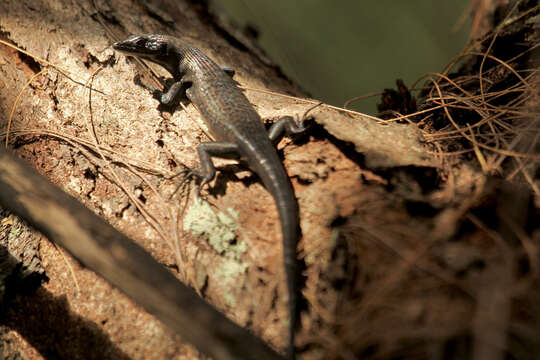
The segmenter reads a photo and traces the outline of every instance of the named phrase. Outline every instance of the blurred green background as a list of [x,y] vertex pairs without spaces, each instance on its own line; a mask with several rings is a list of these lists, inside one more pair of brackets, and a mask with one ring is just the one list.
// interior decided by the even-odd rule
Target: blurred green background
[[[242,29],[248,24],[259,30],[259,44],[287,75],[296,81],[316,98],[341,107],[348,98],[381,91],[385,88],[395,88],[395,80],[400,77],[408,87],[423,73],[441,71],[447,63],[463,49],[468,38],[470,24],[467,10],[470,0],[439,1],[435,0],[344,0],[338,1],[320,0],[215,0],[218,6],[225,11],[231,20]],[[353,103],[350,108],[375,115],[378,96]],[[467,20],[459,27],[462,18]]]

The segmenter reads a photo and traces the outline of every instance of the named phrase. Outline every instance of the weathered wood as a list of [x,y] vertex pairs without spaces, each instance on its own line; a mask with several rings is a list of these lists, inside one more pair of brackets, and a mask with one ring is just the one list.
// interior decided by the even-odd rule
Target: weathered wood
[[231,321],[197,296],[193,290],[182,284],[168,271],[151,257],[145,250],[101,219],[72,197],[53,185],[45,178],[4,149],[0,149],[0,204],[25,220],[53,241],[66,249],[76,258],[122,291],[203,352],[217,359],[280,359],[279,355],[269,348],[265,343]]
[[[221,167],[211,191],[201,193],[217,211],[237,213],[230,242],[212,243],[218,233],[210,225],[197,233],[184,226],[194,204],[182,194],[166,201],[179,182],[163,177],[198,163],[195,146],[207,138],[195,123],[201,117],[194,107],[163,109],[136,80],[145,73],[132,60],[114,53],[109,44],[131,33],[164,33],[187,39],[221,65],[235,67],[235,79],[249,89],[245,93],[265,120],[287,115],[301,115],[314,104],[308,99],[290,99],[283,94],[297,94],[293,85],[214,24],[201,2],[182,0],[116,0],[100,1],[42,0],[4,0],[0,2],[0,28],[5,40],[68,70],[82,84],[99,70],[92,86],[107,94],[92,92],[92,127],[88,90],[51,69],[23,90],[23,85],[46,66],[0,45],[0,137],[4,136],[8,114],[15,107],[9,144],[41,173],[144,248],[160,263],[178,271],[175,276],[199,291],[203,298],[240,325],[245,326],[276,348],[284,348],[287,326],[285,281],[283,277],[279,221],[271,198],[250,173],[229,171],[238,167]],[[537,359],[540,343],[534,334],[539,332],[538,248],[540,243],[537,215],[525,228],[512,227],[520,242],[501,241],[490,201],[500,196],[485,189],[487,180],[476,162],[471,143],[454,136],[445,111],[453,113],[459,108],[439,108],[438,115],[422,112],[420,125],[429,143],[445,148],[419,146],[417,124],[380,125],[362,115],[331,111],[324,104],[311,112],[317,123],[308,133],[309,138],[293,144],[287,139],[278,146],[299,201],[302,233],[298,251],[305,264],[305,306],[296,344],[306,358],[419,358],[442,357],[461,359],[481,354]],[[33,359],[36,351],[45,357],[56,349],[65,323],[57,321],[56,313],[66,310],[99,329],[96,338],[104,338],[132,359],[197,358],[195,350],[172,337],[164,327],[94,275],[75,265],[72,277],[64,261],[48,243],[38,238],[35,244],[50,280],[42,288],[64,305],[51,307],[47,298],[21,297],[18,302],[52,308],[41,320],[26,321],[32,314],[21,306],[9,308],[6,339],[26,358]],[[512,120],[505,127],[522,122],[526,131],[518,136],[538,142],[535,122],[513,117],[518,103],[503,104],[494,81],[512,79],[531,84],[536,66],[523,67],[508,58],[510,50],[521,50],[538,9],[524,18],[515,13],[476,47],[507,60],[523,81],[506,67],[490,70],[494,63],[476,51],[462,81],[470,96],[446,81],[437,82],[444,94],[482,106],[459,118],[466,137],[471,133],[466,124],[492,108],[483,101],[495,101]],[[534,163],[503,161],[500,176],[516,179],[526,169],[538,188]],[[493,140],[494,130],[514,145],[513,133],[484,122],[485,135],[470,123],[478,141]],[[427,103],[416,102],[421,108],[437,105],[438,93],[433,87]],[[66,358],[83,358],[87,348],[72,347]],[[42,323],[52,324],[32,339],[25,335]],[[498,154],[479,150],[490,157],[486,163],[497,169]],[[524,110],[536,115],[538,98],[532,98]],[[161,228],[161,234],[148,222],[148,213]],[[141,82],[155,87],[155,78],[150,76]],[[526,93],[512,90],[520,104]],[[490,294],[501,294],[502,288],[507,299],[493,299]],[[106,160],[94,149],[97,138]],[[72,286],[76,279],[82,283],[80,292]],[[483,89],[474,88],[470,82],[483,83]],[[536,6],[533,0],[514,4]],[[24,91],[16,107],[15,97]],[[508,346],[502,349],[501,335]],[[528,151],[517,146],[512,151]]]

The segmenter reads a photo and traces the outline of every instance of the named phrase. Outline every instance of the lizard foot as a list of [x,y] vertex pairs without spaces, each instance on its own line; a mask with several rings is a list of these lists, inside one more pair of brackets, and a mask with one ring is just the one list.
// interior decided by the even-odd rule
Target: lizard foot
[[169,200],[171,200],[177,192],[192,180],[198,181],[199,183],[197,193],[197,197],[199,197],[201,192],[202,187],[206,182],[201,174],[196,170],[189,168],[183,170],[170,177],[169,179],[173,179],[177,177],[181,177],[182,178],[181,182],[177,186],[173,193],[169,196]]

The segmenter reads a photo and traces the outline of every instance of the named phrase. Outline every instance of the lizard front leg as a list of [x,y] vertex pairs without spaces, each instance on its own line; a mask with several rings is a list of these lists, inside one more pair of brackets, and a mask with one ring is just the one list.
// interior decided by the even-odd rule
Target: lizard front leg
[[276,146],[283,137],[285,135],[289,136],[302,133],[307,129],[304,125],[302,120],[299,124],[292,116],[286,116],[281,118],[276,122],[272,125],[268,132],[268,136],[271,142]]
[[192,82],[191,78],[184,76],[180,80],[173,83],[166,92],[161,92],[156,90],[152,93],[160,100],[161,104],[166,105],[171,105],[173,101],[179,97],[179,95],[185,93],[187,89],[191,86]]
[[220,68],[228,75],[232,78],[233,78],[235,74],[235,70],[232,68],[225,66],[221,66]]
[[[185,76],[181,78],[181,80],[176,82],[172,84],[166,92],[161,92],[158,90],[153,90],[153,95],[159,99],[162,104],[166,105],[170,105],[176,98],[187,90],[192,84],[192,81],[189,77]],[[232,78],[235,74],[234,69],[227,67],[220,67],[224,72]]]

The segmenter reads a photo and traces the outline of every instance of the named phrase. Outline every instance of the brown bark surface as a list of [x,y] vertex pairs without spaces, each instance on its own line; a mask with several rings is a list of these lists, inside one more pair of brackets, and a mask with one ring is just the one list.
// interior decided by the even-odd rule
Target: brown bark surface
[[[222,161],[216,180],[201,194],[212,206],[197,202],[187,188],[170,199],[180,180],[167,178],[186,167],[197,166],[196,144],[209,140],[199,125],[201,117],[193,105],[164,110],[138,82],[155,87],[165,73],[158,67],[148,68],[113,51],[109,44],[133,33],[163,33],[184,37],[220,64],[236,69],[235,80],[247,88],[246,95],[264,119],[274,120],[283,115],[303,114],[318,102],[279,95],[305,96],[295,85],[216,24],[203,7],[188,1],[134,1],[7,0],[0,3],[1,38],[32,54],[28,56],[0,44],[0,133],[5,140],[10,112],[14,109],[9,136],[9,146],[45,176],[139,244],[181,280],[233,320],[278,349],[285,347],[288,322],[279,220],[272,199],[253,174],[235,163]],[[292,141],[286,138],[278,146],[300,205],[302,237],[298,250],[304,265],[304,308],[297,344],[305,358],[460,358],[493,359],[508,353],[527,360],[539,351],[538,283],[539,231],[531,188],[490,179],[487,169],[473,157],[447,157],[439,151],[462,151],[440,142],[422,142],[422,133],[439,131],[434,117],[419,123],[377,121],[367,117],[319,106],[309,113],[316,119],[307,136]],[[8,249],[14,238],[32,245],[27,257],[49,279],[33,292],[16,291],[5,312],[1,333],[0,356],[27,359],[60,358],[163,359],[199,358],[200,354],[111,286],[3,209],[0,225],[0,244]],[[531,165],[523,166],[532,175],[538,164],[534,154]],[[538,98],[520,106],[537,110]],[[512,170],[501,165],[505,179],[520,180],[506,175]],[[45,68],[45,72],[24,87],[33,76]],[[91,79],[92,92],[83,85]]]

